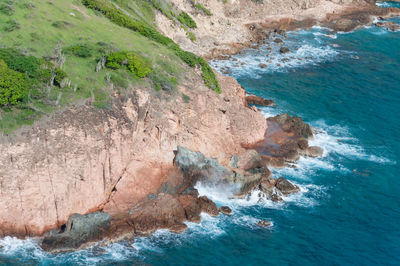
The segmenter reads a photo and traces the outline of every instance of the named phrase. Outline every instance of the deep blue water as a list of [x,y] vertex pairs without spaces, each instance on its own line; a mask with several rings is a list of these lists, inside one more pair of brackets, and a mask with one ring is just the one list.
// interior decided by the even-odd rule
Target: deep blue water
[[[236,56],[238,61],[212,62],[219,68],[229,66],[231,75],[235,76],[248,92],[275,100],[277,107],[263,109],[266,116],[287,112],[293,115],[299,115],[314,126],[318,132],[313,143],[322,146],[325,151],[324,157],[319,159],[301,159],[295,169],[272,170],[276,176],[283,176],[300,185],[303,192],[289,198],[283,205],[269,202],[257,203],[257,198],[249,201],[229,200],[226,193],[199,186],[199,191],[211,197],[218,203],[232,207],[235,215],[213,218],[205,215],[201,224],[189,224],[188,232],[178,235],[161,231],[148,238],[141,238],[131,243],[115,244],[104,248],[96,247],[83,251],[53,256],[42,252],[33,240],[22,241],[12,238],[0,239],[0,264],[84,264],[219,265],[258,265],[262,264],[281,265],[400,265],[400,173],[399,169],[400,155],[400,32],[390,32],[374,27],[370,27],[346,34],[333,34],[327,30],[315,28],[311,30],[290,33],[285,45],[290,48],[292,54],[281,56],[276,51],[279,47],[272,47],[272,53],[268,56],[266,46],[256,50],[248,50],[245,54]],[[260,219],[268,219],[274,223],[270,229],[259,229],[255,224]],[[271,61],[266,69],[259,68],[257,64]],[[286,56],[289,62],[280,62]]]

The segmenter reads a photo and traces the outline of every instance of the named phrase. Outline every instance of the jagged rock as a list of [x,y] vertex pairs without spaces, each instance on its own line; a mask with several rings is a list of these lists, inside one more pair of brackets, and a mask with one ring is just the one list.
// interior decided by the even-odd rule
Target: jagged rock
[[267,220],[262,220],[258,222],[257,225],[261,227],[268,227],[272,225],[272,223]]
[[96,212],[84,215],[78,214],[74,214],[70,216],[67,223],[61,227],[58,232],[54,230],[50,232],[50,234],[44,238],[41,245],[44,250],[56,252],[73,250],[79,248],[84,244],[91,241],[98,241],[105,237],[110,225],[111,216],[108,213]]
[[299,191],[299,187],[295,185],[294,185],[287,180],[282,177],[280,177],[276,182],[276,183],[275,187],[281,191],[283,195],[287,196],[287,195],[291,194],[296,193]]
[[286,47],[281,47],[280,49],[280,53],[288,53],[291,51]]
[[377,22],[375,25],[379,27],[383,28],[387,30],[393,31],[397,31],[400,30],[400,25],[394,22],[388,21],[390,22]]
[[282,130],[286,132],[290,132],[299,137],[308,138],[312,137],[313,135],[310,125],[307,124],[303,122],[302,118],[295,116],[291,116],[285,113],[271,118],[268,118],[269,121],[274,121],[278,123],[282,129]]
[[221,206],[219,209],[220,212],[226,215],[232,215],[232,210],[227,206]]
[[246,97],[246,102],[249,104],[254,104],[262,106],[274,106],[274,101],[269,99],[265,99],[254,95],[249,95],[247,96]]
[[205,196],[201,196],[203,197],[199,197],[198,200],[201,210],[213,216],[217,216],[219,213],[219,211],[216,205],[213,201],[209,199]]

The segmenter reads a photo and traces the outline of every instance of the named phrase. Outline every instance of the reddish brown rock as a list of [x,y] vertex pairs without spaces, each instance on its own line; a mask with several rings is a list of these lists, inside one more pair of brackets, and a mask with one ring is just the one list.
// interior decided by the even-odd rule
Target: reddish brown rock
[[232,215],[232,210],[227,206],[221,206],[219,209],[220,212],[226,215]]
[[247,95],[246,98],[247,104],[253,104],[263,106],[274,106],[274,102],[273,100],[265,99],[262,98],[254,95]]

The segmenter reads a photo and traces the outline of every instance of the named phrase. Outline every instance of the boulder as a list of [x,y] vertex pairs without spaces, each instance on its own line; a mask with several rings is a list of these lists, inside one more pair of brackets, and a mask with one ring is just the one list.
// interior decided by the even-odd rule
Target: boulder
[[291,194],[299,192],[299,187],[289,182],[289,181],[282,177],[280,177],[276,182],[275,187],[280,190],[281,193],[286,196]]
[[276,38],[275,37],[274,42],[278,44],[282,44],[283,43],[282,39],[278,38]]
[[220,212],[226,215],[232,215],[232,210],[227,206],[221,206],[219,209]]
[[268,66],[266,64],[260,63],[259,66],[261,68],[265,68]]
[[62,252],[74,250],[80,248],[83,244],[94,241],[98,241],[105,237],[108,230],[109,230],[111,217],[108,213],[102,212],[97,212],[84,215],[78,214],[74,214],[70,216],[66,224],[62,226],[59,230],[52,230],[43,240],[41,245],[44,251],[58,252]]
[[274,117],[268,118],[268,121],[273,121],[277,122],[283,131],[293,133],[295,136],[304,138],[306,139],[312,137],[313,135],[311,127],[307,124],[303,122],[302,118],[295,116],[291,116],[285,113]]
[[254,95],[249,95],[245,97],[247,104],[253,104],[261,106],[274,106],[274,101],[269,99],[265,99]]

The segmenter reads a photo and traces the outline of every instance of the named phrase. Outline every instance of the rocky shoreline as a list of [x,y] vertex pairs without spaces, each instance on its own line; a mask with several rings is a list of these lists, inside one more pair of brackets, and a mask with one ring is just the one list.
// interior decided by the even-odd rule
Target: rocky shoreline
[[[217,207],[215,203],[205,196],[199,196],[195,186],[198,182],[223,189],[233,191],[232,197],[247,199],[254,192],[258,193],[259,201],[270,200],[276,202],[283,201],[282,197],[300,192],[298,187],[282,177],[277,178],[272,177],[269,167],[285,167],[299,159],[299,155],[308,156],[322,156],[322,150],[318,147],[308,147],[308,140],[314,136],[310,126],[303,122],[301,118],[284,114],[267,119],[268,123],[274,123],[274,126],[268,126],[264,141],[250,146],[241,154],[232,156],[229,165],[224,166],[215,158],[209,158],[200,152],[179,146],[173,161],[173,167],[167,172],[167,181],[162,184],[157,193],[152,193],[125,211],[112,214],[102,211],[91,213],[85,215],[75,214],[71,215],[66,223],[46,233],[41,243],[43,250],[51,252],[65,252],[87,247],[88,244],[106,239],[104,243],[125,240],[131,240],[138,236],[144,236],[152,233],[158,229],[167,229],[172,232],[177,233],[183,232],[187,228],[186,221],[193,222],[200,222],[200,214],[204,212],[212,216],[229,215],[233,212],[227,206]],[[265,227],[267,222],[259,223]]]
[[[133,95],[126,95],[115,101],[113,110],[101,113],[84,105],[51,118],[54,124],[49,128],[39,126],[11,140],[3,141],[0,148],[8,151],[0,155],[0,165],[4,172],[0,176],[0,185],[3,193],[0,202],[5,208],[0,213],[0,236],[11,235],[20,237],[40,236],[43,250],[51,252],[62,252],[74,250],[99,242],[108,243],[150,234],[158,229],[167,229],[173,232],[182,232],[187,228],[185,221],[200,222],[200,213],[204,212],[214,216],[232,214],[228,206],[219,207],[207,197],[199,195],[195,188],[196,182],[202,182],[215,186],[235,188],[232,197],[247,198],[256,190],[260,200],[283,201],[283,197],[300,192],[298,187],[282,177],[272,177],[270,167],[295,167],[294,163],[302,156],[318,157],[324,155],[321,147],[309,146],[308,140],[314,137],[312,128],[298,117],[283,114],[265,120],[255,105],[272,106],[274,102],[251,95],[246,97],[245,92],[233,78],[218,76],[223,93],[220,97],[201,85],[196,91],[187,89],[188,85],[181,88],[192,101],[190,105],[181,100],[178,104],[160,100],[144,91],[137,90]],[[357,9],[353,7],[328,15],[322,20],[308,18],[286,17],[245,24],[252,37],[243,43],[230,43],[228,48],[207,47],[209,53],[205,57],[217,58],[238,52],[246,46],[264,43],[267,36],[264,30],[284,36],[286,30],[311,27],[318,24],[340,31],[350,31],[360,26],[372,23],[373,16],[387,17],[400,14],[400,9],[385,9],[364,5]],[[190,84],[203,84],[198,77],[189,77]],[[259,226],[269,226],[268,221],[260,221]],[[25,176],[30,176],[33,180],[25,180]],[[382,27],[393,27],[386,24]]]

